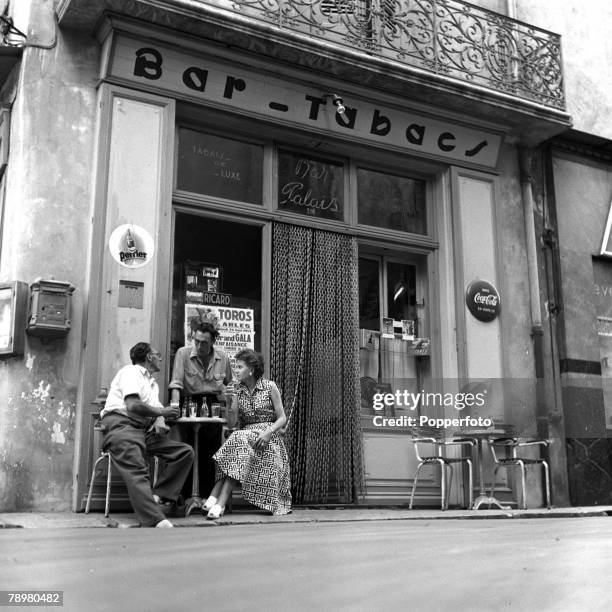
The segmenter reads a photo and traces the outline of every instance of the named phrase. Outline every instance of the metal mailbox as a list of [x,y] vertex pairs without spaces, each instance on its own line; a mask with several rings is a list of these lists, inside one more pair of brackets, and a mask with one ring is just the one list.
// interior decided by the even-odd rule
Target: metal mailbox
[[31,286],[30,313],[27,329],[28,334],[45,338],[58,338],[67,335],[71,326],[71,298],[74,288],[70,283],[61,281],[37,279]]

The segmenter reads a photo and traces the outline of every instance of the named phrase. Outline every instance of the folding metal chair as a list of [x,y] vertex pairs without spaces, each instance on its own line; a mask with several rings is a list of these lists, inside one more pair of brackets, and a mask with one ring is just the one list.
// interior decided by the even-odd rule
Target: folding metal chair
[[[543,458],[519,457],[517,453],[520,448],[532,447],[536,446],[543,447],[547,447],[552,441],[545,439],[522,439],[514,437],[505,437],[501,438],[490,438],[489,443],[495,464],[495,469],[491,492],[492,497],[495,486],[495,477],[499,468],[506,468],[515,466],[520,468],[521,482],[521,493],[522,509],[526,509],[526,465],[542,464],[543,468],[545,484],[545,491],[546,507],[551,508],[550,495],[550,473],[548,462]],[[506,456],[500,457],[496,451],[503,447],[506,451]]]
[[[469,438],[440,438],[420,436],[416,433],[412,439],[417,459],[419,461],[412,488],[409,508],[412,509],[419,473],[422,467],[426,465],[439,465],[441,470],[441,510],[448,509],[448,502],[447,487],[449,493],[452,482],[453,463],[466,463],[468,467],[468,478],[469,482],[468,489],[468,509],[472,506],[473,475],[472,462],[469,457],[447,457],[444,453],[444,449],[454,446],[468,446],[472,448],[476,441]],[[432,450],[433,454],[423,455],[419,449],[419,445],[428,445]],[[447,478],[447,467],[449,472],[448,483]]]
[[106,486],[105,509],[105,517],[109,517],[109,507],[111,484],[111,479],[112,457],[109,451],[102,451],[100,455],[94,464],[91,477],[85,511],[85,513],[89,513],[90,505],[93,489],[97,467],[102,460],[107,460],[107,477]]

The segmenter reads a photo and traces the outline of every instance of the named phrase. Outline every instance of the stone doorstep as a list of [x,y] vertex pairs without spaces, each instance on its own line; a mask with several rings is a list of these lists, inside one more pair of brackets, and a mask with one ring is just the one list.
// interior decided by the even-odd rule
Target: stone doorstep
[[[612,506],[590,506],[586,507],[571,507],[547,509],[543,508],[502,510],[497,509],[477,510],[448,510],[424,509],[410,510],[403,508],[363,507],[295,508],[290,515],[274,516],[254,510],[238,510],[226,515],[215,521],[209,520],[200,514],[170,519],[176,527],[207,527],[258,524],[338,522],[374,521],[387,520],[459,520],[594,517],[612,516]],[[86,527],[121,528],[139,527],[132,513],[112,513],[107,520],[102,512],[82,513],[62,512],[60,513],[0,513],[0,528],[61,528],[65,529]]]

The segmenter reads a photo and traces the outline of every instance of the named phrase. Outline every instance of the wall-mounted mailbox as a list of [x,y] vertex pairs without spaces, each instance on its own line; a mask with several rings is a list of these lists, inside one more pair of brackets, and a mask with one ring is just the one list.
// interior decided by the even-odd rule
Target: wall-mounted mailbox
[[37,279],[31,286],[30,314],[27,326],[27,331],[30,335],[48,338],[58,338],[67,335],[71,325],[71,298],[74,288],[70,283],[61,281]]
[[4,283],[0,283],[0,355],[20,355],[24,353],[26,316],[29,293],[28,283],[20,281],[11,281]]

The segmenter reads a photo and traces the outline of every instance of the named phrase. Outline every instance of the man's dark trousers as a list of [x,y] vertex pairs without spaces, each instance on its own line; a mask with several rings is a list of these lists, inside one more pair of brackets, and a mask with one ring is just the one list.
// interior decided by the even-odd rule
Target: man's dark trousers
[[[143,527],[154,526],[166,517],[153,498],[153,493],[168,499],[176,500],[193,463],[193,450],[189,445],[170,439],[164,434],[160,435],[145,431],[152,419],[143,419],[131,418],[119,413],[108,413],[102,420],[105,430],[102,449],[110,451],[114,466],[120,473],[126,485],[130,501],[138,520]],[[147,456],[158,456],[165,464],[158,475],[154,490],[151,486]]]

